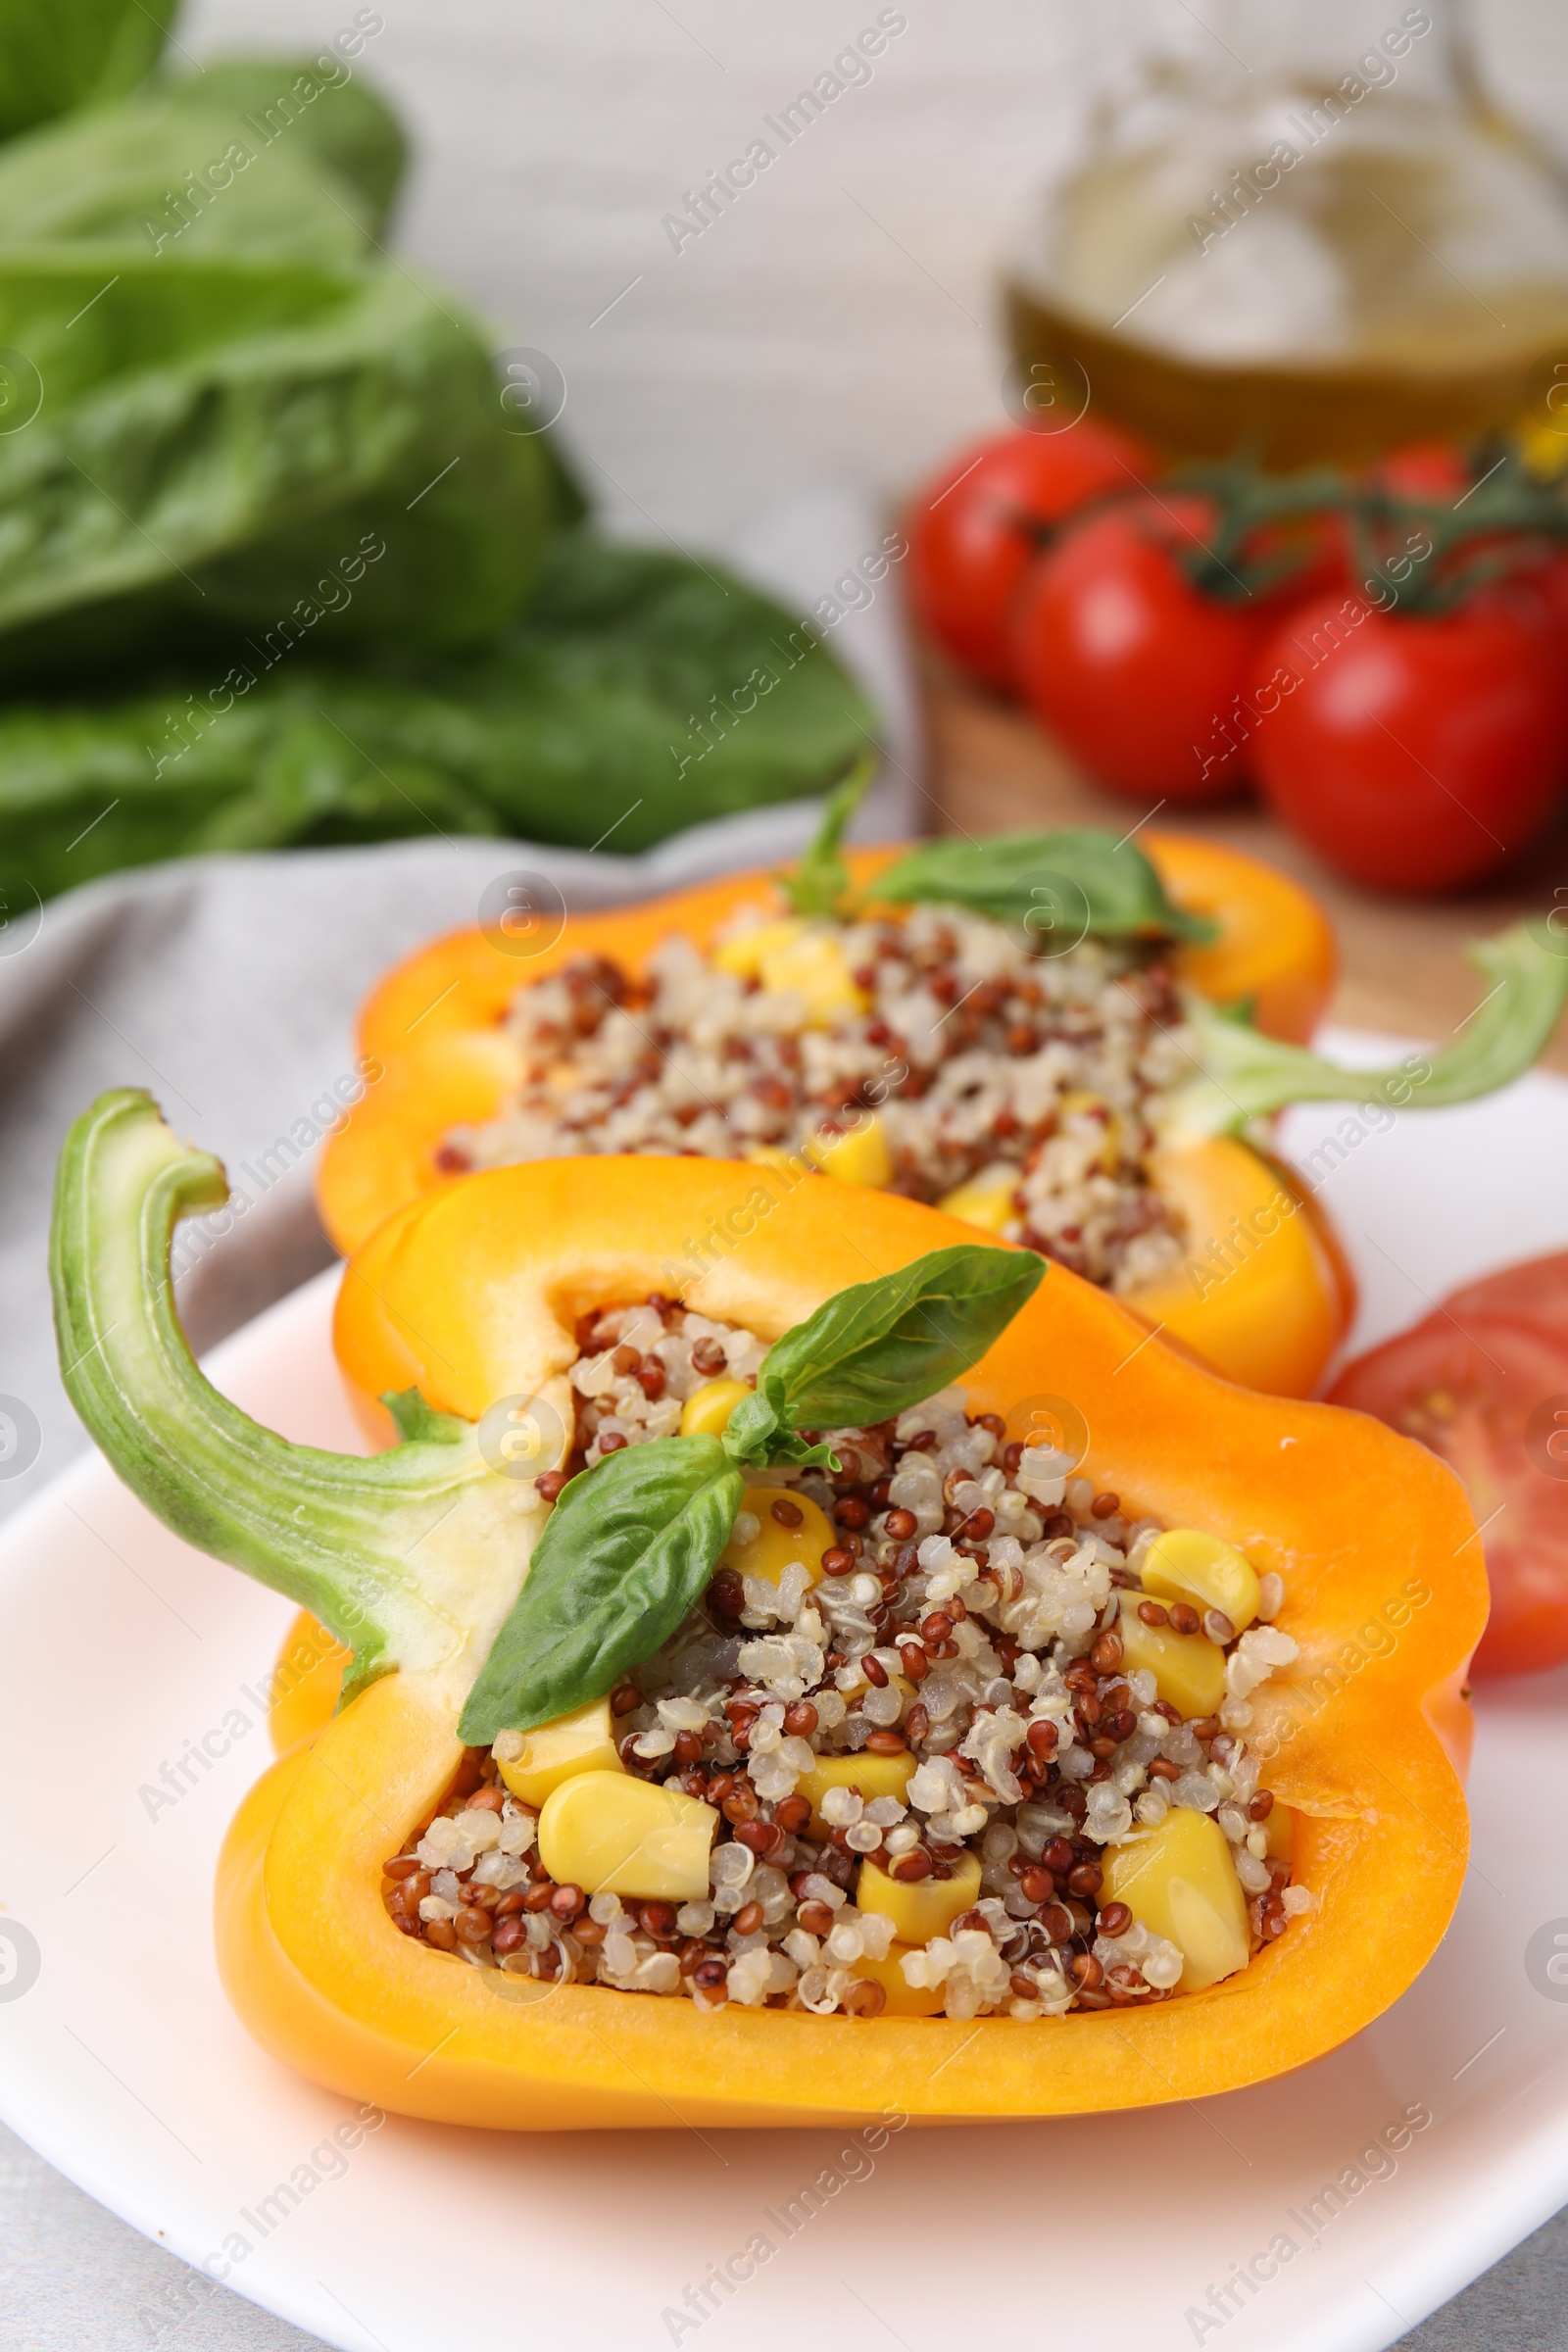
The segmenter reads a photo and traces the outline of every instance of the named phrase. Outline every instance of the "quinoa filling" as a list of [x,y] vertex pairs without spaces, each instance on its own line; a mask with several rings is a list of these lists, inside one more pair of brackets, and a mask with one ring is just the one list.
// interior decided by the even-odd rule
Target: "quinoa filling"
[[[1077,1475],[1067,1457],[1008,1439],[1000,1416],[968,1413],[952,1388],[880,1427],[827,1432],[842,1468],[761,1472],[705,1596],[664,1647],[609,1695],[609,1717],[623,1771],[701,1800],[718,1813],[706,1895],[679,1903],[627,1898],[553,1880],[538,1851],[539,1807],[513,1793],[504,1775],[527,1754],[527,1735],[503,1731],[489,1750],[470,1748],[440,1809],[384,1868],[387,1908],[403,1933],[484,1969],[695,2000],[873,2017],[901,1986],[956,2020],[1002,2013],[1018,2021],[1178,1998],[1184,1951],[1105,1891],[1117,1860],[1182,1810],[1213,1819],[1246,1906],[1239,1966],[1315,1901],[1292,1877],[1273,1799],[1246,1739],[1252,1691],[1298,1648],[1273,1623],[1285,1596],[1278,1575],[1263,1576],[1252,1626],[1144,1593],[1142,1578],[1162,1524]],[[537,1482],[551,1503],[570,1474],[624,1446],[673,1433],[686,1400],[718,1377],[754,1383],[765,1343],[660,1298],[584,1316],[570,1378],[578,1402],[570,1465]],[[1224,1656],[1219,1704],[1197,1718],[1159,1695],[1155,1673],[1129,1655],[1164,1630]],[[940,1930],[912,1942],[899,1936],[900,1889],[946,1913]]]
[[523,1058],[526,1075],[495,1120],[451,1130],[437,1158],[448,1172],[583,1152],[639,1152],[725,1157],[805,1154],[808,1166],[872,1119],[879,1131],[875,1173],[858,1177],[928,1203],[978,1183],[993,1203],[980,1221],[1121,1294],[1160,1280],[1182,1257],[1181,1221],[1150,1180],[1158,1102],[1193,1067],[1164,944],[1092,939],[1054,955],[988,916],[919,906],[901,917],[768,925],[753,910],[704,954],[680,934],[662,941],[640,980],[607,957],[582,957],[517,992],[504,1020]]

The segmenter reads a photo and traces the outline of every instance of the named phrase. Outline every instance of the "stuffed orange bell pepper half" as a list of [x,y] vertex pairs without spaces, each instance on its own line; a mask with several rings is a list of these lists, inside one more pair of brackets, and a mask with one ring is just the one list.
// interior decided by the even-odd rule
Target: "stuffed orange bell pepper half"
[[808,1166],[857,1186],[890,1189],[1041,1251],[1122,1298],[1143,1320],[1231,1378],[1283,1395],[1311,1394],[1349,1325],[1354,1294],[1331,1225],[1307,1185],[1268,1155],[1267,1117],[1291,1101],[1346,1098],[1390,1108],[1445,1105],[1507,1083],[1540,1054],[1568,990],[1568,961],[1522,928],[1473,950],[1490,994],[1446,1053],[1379,1071],[1348,1073],[1304,1050],[1334,983],[1333,938],[1321,908],[1293,882],[1236,852],[1183,836],[1149,836],[1149,851],[1091,828],[838,856],[845,792],[819,843],[790,877],[745,876],[629,910],[568,919],[522,881],[515,908],[416,955],[381,983],[362,1017],[362,1054],[384,1073],[324,1149],[318,1183],[323,1223],[347,1255],[395,1208],[456,1171],[583,1152],[688,1153]]
[[117,1092],[77,1121],[61,1163],[53,1266],[63,1366],[78,1411],[118,1471],[173,1529],[305,1605],[352,1654],[339,1711],[252,1788],[225,1841],[216,1902],[220,1975],[239,2016],[274,2055],[340,2092],[426,2118],[497,2128],[781,2124],[1079,2113],[1200,2097],[1279,2074],[1332,2049],[1399,1995],[1444,1935],[1466,1862],[1464,1670],[1487,1612],[1481,1549],[1458,1481],[1425,1449],[1363,1416],[1236,1389],[1154,1340],[1105,1290],[920,1203],[765,1164],[638,1155],[544,1160],[463,1177],[398,1212],[344,1278],[336,1341],[351,1379],[389,1402],[402,1438],[378,1457],[348,1458],[284,1443],[213,1391],[193,1362],[170,1303],[171,1228],[226,1196],[219,1163],[175,1140],[145,1094]]

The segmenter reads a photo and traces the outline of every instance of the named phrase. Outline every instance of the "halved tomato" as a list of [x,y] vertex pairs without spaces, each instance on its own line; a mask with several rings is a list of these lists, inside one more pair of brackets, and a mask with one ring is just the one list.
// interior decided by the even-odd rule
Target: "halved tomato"
[[[1368,1412],[1427,1446],[1456,1471],[1469,1494],[1483,1544],[1492,1597],[1492,1612],[1472,1669],[1478,1677],[1543,1670],[1568,1660],[1568,1340],[1518,1314],[1466,1310],[1466,1302],[1490,1287],[1483,1283],[1464,1291],[1420,1323],[1351,1362],[1330,1390],[1328,1401]],[[1514,1295],[1504,1276],[1492,1279],[1505,1298]]]
[[1446,1297],[1443,1304],[1453,1319],[1463,1324],[1478,1316],[1499,1315],[1524,1321],[1545,1330],[1568,1348],[1568,1250],[1511,1265],[1465,1286]]

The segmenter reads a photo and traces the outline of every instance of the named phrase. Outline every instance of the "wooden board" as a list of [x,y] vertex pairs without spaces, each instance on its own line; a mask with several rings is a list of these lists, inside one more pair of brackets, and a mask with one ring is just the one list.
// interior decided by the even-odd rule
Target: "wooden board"
[[[1330,1016],[1345,1023],[1444,1043],[1479,999],[1481,980],[1461,954],[1466,940],[1500,929],[1523,914],[1550,909],[1557,883],[1565,885],[1557,906],[1568,908],[1568,846],[1559,837],[1507,884],[1442,901],[1401,899],[1371,893],[1337,877],[1253,803],[1242,799],[1207,809],[1151,808],[1095,787],[1059,747],[1014,708],[970,685],[937,653],[923,648],[919,658],[936,831],[975,833],[1081,822],[1135,827],[1143,820],[1201,833],[1267,859],[1302,881],[1328,906],[1340,938],[1343,980]],[[1545,1065],[1568,1073],[1568,1021],[1543,1058]]]

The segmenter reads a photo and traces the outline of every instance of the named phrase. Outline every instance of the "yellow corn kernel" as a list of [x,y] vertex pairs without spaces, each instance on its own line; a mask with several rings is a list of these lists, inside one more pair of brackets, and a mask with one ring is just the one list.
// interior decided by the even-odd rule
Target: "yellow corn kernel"
[[901,1964],[906,1953],[919,1947],[896,1941],[882,1960],[863,1956],[852,1965],[856,1978],[868,1979],[882,1985],[887,2001],[881,2015],[925,2017],[941,2013],[945,1997],[943,1987],[913,1987],[905,1978]]
[[1228,1617],[1239,1633],[1255,1620],[1258,1602],[1258,1577],[1244,1553],[1221,1539],[1194,1529],[1173,1528],[1158,1535],[1144,1557],[1142,1572],[1145,1592],[1161,1600],[1186,1600],[1202,1610],[1213,1607]]
[[793,935],[764,946],[758,956],[758,975],[768,994],[793,993],[806,1000],[808,1026],[827,1028],[842,1018],[858,1016],[867,1009],[868,1000],[855,982],[842,947],[831,932],[792,925]]
[[742,979],[760,978],[764,957],[788,948],[800,939],[805,929],[804,920],[794,917],[781,917],[738,932],[714,946],[710,955],[713,968]]
[[1121,1594],[1120,1628],[1123,1671],[1146,1669],[1153,1674],[1158,1697],[1177,1707],[1185,1717],[1206,1717],[1215,1714],[1226,1694],[1224,1651],[1200,1633],[1180,1636],[1168,1626],[1149,1627],[1137,1615],[1138,1594],[1125,1592]]
[[1090,1111],[1104,1111],[1106,1115],[1103,1142],[1093,1163],[1108,1175],[1114,1174],[1120,1161],[1124,1131],[1123,1119],[1097,1094],[1081,1090],[1070,1090],[1060,1098],[1057,1107],[1059,1120]]
[[954,1920],[977,1902],[981,1887],[981,1861],[978,1854],[966,1851],[955,1865],[952,1878],[897,1881],[871,1861],[862,1862],[856,1898],[859,1910],[892,1917],[899,1941],[920,1945],[948,1932]]
[[795,1149],[756,1144],[747,1147],[743,1156],[752,1163],[770,1167],[798,1178],[803,1172],[818,1172],[838,1180],[882,1190],[892,1181],[893,1161],[883,1126],[876,1114],[869,1114],[851,1132],[835,1136],[811,1136]]
[[715,968],[743,979],[758,979],[768,993],[794,992],[806,1000],[809,1025],[830,1026],[837,1018],[865,1011],[868,1001],[856,984],[838,940],[825,929],[811,928],[799,918],[782,918],[734,935],[713,949],[710,958]]
[[512,1793],[527,1804],[542,1805],[556,1788],[570,1777],[586,1772],[622,1773],[608,1694],[520,1736],[528,1742],[520,1757],[511,1761],[497,1760],[500,1776]]
[[803,1148],[803,1154],[824,1174],[839,1181],[874,1189],[885,1189],[894,1173],[892,1155],[881,1121],[874,1113],[864,1116],[853,1130],[831,1138],[813,1137]]
[[867,1752],[824,1756],[797,1781],[797,1792],[807,1798],[811,1806],[810,1834],[819,1840],[826,1837],[830,1825],[823,1819],[820,1809],[823,1797],[832,1788],[856,1788],[867,1804],[889,1794],[903,1800],[917,1760],[906,1750],[890,1754]]
[[590,1894],[605,1891],[646,1899],[684,1901],[706,1898],[709,1887],[709,1855],[720,1818],[716,1809],[674,1788],[642,1781],[628,1774],[594,1771],[564,1781],[547,1798],[538,1821],[538,1845],[546,1868],[557,1883],[577,1885]]
[[681,1412],[680,1434],[721,1436],[736,1406],[751,1392],[746,1383],[734,1379],[720,1378],[708,1383],[686,1399]]
[[1184,1991],[1198,1991],[1244,1968],[1250,1953],[1246,1900],[1223,1831],[1211,1816],[1178,1805],[1154,1831],[1106,1849],[1102,1902],[1125,1901],[1135,1919],[1177,1946],[1186,1961],[1179,1987]]
[[[820,1507],[796,1490],[782,1487],[755,1486],[746,1488],[738,1515],[748,1514],[758,1522],[758,1534],[744,1544],[733,1532],[718,1563],[740,1574],[763,1580],[777,1587],[788,1564],[798,1561],[806,1567],[808,1589],[822,1581],[821,1555],[838,1543],[836,1531]],[[801,1523],[793,1527],[780,1522],[773,1514],[772,1504],[782,1501],[801,1513]]]
[[1267,1855],[1271,1859],[1292,1861],[1294,1852],[1294,1827],[1296,1816],[1293,1810],[1277,1800],[1262,1826],[1264,1831]]
[[996,1163],[949,1193],[937,1204],[944,1212],[999,1236],[1015,1215],[1013,1198],[1020,1180],[1020,1169],[1007,1163]]

